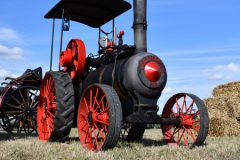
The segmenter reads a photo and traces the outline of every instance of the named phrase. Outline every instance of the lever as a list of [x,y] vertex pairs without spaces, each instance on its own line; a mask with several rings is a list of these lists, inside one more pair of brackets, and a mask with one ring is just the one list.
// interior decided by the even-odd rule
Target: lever
[[123,38],[122,38],[125,33],[123,32],[125,31],[120,31],[118,35],[117,36],[118,40],[119,38],[118,45],[121,46],[123,45]]

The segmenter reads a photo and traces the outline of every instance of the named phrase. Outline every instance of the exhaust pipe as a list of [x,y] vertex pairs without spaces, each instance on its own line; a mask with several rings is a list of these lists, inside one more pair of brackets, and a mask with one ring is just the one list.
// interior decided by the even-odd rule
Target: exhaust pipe
[[132,27],[134,30],[134,44],[136,48],[136,53],[143,52],[147,52],[147,18],[147,0],[134,0],[134,18],[133,27]]

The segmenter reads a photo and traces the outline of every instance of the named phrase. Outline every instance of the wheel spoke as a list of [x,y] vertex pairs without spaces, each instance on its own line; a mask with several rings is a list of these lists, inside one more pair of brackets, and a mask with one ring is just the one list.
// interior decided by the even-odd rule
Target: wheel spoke
[[13,95],[9,96],[16,102],[20,105],[23,104],[21,102],[16,99]]
[[93,105],[92,107],[93,103],[93,99],[92,101],[93,98],[92,95],[93,97],[92,93],[92,89],[90,89],[90,104],[89,108],[90,106],[90,111],[93,111]]
[[[187,146],[188,146],[188,138],[184,136],[186,135],[184,133],[183,136],[182,136],[184,141],[184,145]],[[184,132],[186,131],[185,129]],[[187,135],[188,135],[188,134],[187,133]]]
[[26,102],[24,98],[20,89],[18,91],[20,96],[22,100],[22,104],[26,105]]
[[94,128],[91,128],[92,131],[94,135],[93,134],[94,138],[94,147],[93,145],[94,149],[98,150],[97,149],[99,148],[98,141],[98,137],[95,132]]
[[193,134],[191,129],[189,129],[189,132],[191,137],[193,141],[194,143],[196,139],[196,138],[194,134]]
[[99,113],[99,115],[101,115],[105,113],[108,113],[109,112],[109,108],[107,106],[104,110]]
[[37,108],[38,102],[37,100],[32,106],[31,108]]
[[29,102],[29,95],[30,97],[29,93],[29,89],[27,87],[27,108],[30,108],[30,102],[29,104],[30,100]]
[[185,105],[186,103],[186,96],[185,94],[182,106],[181,111],[182,115],[184,112],[184,106],[187,106]]
[[180,114],[180,106],[178,102],[178,99],[176,97],[176,103],[177,109],[177,113]]
[[[32,92],[33,97],[32,98],[31,104],[29,106],[30,108],[34,108],[32,107],[35,101],[36,101],[37,95],[37,91],[39,90],[36,90],[34,95]],[[31,92],[30,91],[30,93],[31,93]]]
[[89,113],[90,111],[90,109],[87,102],[86,98],[84,98],[84,103],[88,111]]
[[[92,130],[89,126],[88,128],[87,133],[85,136],[85,144],[93,143],[92,142]],[[88,140],[89,137],[89,142]],[[90,132],[89,133],[89,131],[90,131]]]
[[104,94],[98,103],[98,101],[96,101],[97,105],[96,111],[98,109],[99,109],[101,113],[102,111],[102,109],[100,105],[101,105],[103,101],[106,96]]
[[97,88],[94,98],[93,106],[93,110],[96,111],[95,104],[96,104],[96,100],[98,96],[99,90],[99,88]]
[[8,123],[14,119],[16,119],[16,118],[21,116],[25,114],[24,113],[20,113],[22,114],[16,115],[12,117],[6,121],[4,121],[4,123]]
[[89,127],[87,122],[85,122],[85,123],[81,128],[81,130],[87,134],[88,132],[83,128],[87,127],[88,130]]
[[95,129],[96,129],[102,138],[103,139],[105,139],[104,133],[98,128],[96,124],[94,124]]
[[87,119],[87,116],[82,113],[79,113],[84,119],[87,123],[88,120]]
[[4,111],[4,114],[8,114],[12,115],[16,114],[23,113],[23,111]]
[[198,116],[199,114],[200,116],[200,112],[198,110],[197,112],[193,114],[191,118],[196,119],[194,117]]
[[175,128],[172,134],[172,137],[177,133],[179,132],[180,128],[175,127]]
[[[188,108],[187,109],[186,113],[190,112],[189,113],[190,115],[192,112],[194,101],[193,99],[192,101]],[[190,111],[189,110],[190,108]]]
[[12,104],[7,103],[5,104],[13,108],[23,111],[23,108],[20,107]]
[[47,111],[47,115],[52,119],[56,118],[55,117],[55,115],[49,111]]
[[97,119],[95,120],[100,123],[108,126],[109,124],[109,122],[105,122]]

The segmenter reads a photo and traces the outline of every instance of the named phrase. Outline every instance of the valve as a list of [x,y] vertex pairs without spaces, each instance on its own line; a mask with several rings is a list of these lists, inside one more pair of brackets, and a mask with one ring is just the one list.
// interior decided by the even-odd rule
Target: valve
[[125,31],[120,31],[118,35],[117,36],[118,40],[119,38],[118,45],[121,46],[123,45],[123,38],[122,38],[125,33],[123,32]]

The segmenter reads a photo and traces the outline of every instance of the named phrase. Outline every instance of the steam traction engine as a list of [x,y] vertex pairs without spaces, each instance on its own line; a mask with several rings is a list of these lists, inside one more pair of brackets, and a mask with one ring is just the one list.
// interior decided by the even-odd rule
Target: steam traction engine
[[[168,144],[190,146],[203,144],[208,132],[208,112],[202,101],[194,95],[186,93],[180,93],[175,95],[169,99],[164,108],[161,117],[157,115],[158,109],[157,101],[161,95],[167,81],[167,73],[163,62],[154,54],[147,52],[146,37],[147,24],[146,15],[146,0],[134,0],[134,20],[133,24],[134,34],[134,46],[123,44],[123,38],[124,32],[122,31],[117,35],[114,23],[114,19],[131,8],[131,4],[122,0],[61,0],[58,4],[47,13],[44,18],[53,18],[53,36],[54,34],[54,26],[56,17],[62,19],[62,25],[60,51],[62,44],[63,31],[69,30],[69,21],[71,20],[82,23],[91,27],[99,28],[99,50],[97,55],[89,54],[86,58],[86,51],[84,41],[77,39],[72,39],[68,44],[65,51],[61,51],[59,71],[50,71],[46,73],[41,86],[37,117],[38,131],[40,140],[53,141],[64,141],[68,138],[71,128],[77,125],[80,142],[84,148],[95,151],[112,148],[116,145],[120,137],[124,140],[130,141],[141,140],[147,124],[161,124],[163,135]],[[112,20],[112,31],[108,33],[102,30],[101,26]],[[101,38],[100,34],[105,34],[105,37]],[[51,66],[52,64],[52,51],[51,53]],[[108,37],[112,34],[112,40]]]

